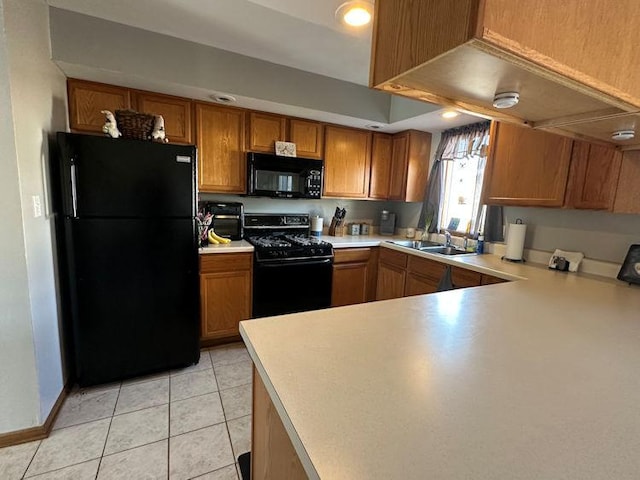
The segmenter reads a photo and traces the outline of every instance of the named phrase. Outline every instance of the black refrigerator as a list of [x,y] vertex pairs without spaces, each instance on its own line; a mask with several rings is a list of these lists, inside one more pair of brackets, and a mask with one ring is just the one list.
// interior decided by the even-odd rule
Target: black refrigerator
[[51,168],[57,236],[58,272],[62,303],[64,342],[69,371],[80,386],[88,386],[197,363],[199,359],[199,309],[198,240],[195,221],[196,209],[196,150],[194,146],[169,145],[143,141],[64,133],[57,133],[58,156],[53,156]]

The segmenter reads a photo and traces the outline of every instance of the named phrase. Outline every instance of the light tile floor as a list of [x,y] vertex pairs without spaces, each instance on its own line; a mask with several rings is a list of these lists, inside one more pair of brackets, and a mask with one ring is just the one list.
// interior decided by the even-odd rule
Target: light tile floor
[[201,351],[200,364],[188,368],[86,389],[77,389],[68,396],[57,418],[51,435],[45,440],[0,449],[0,479],[68,480],[164,479],[239,480],[237,457],[250,449],[251,413],[251,362],[243,343],[237,343]]

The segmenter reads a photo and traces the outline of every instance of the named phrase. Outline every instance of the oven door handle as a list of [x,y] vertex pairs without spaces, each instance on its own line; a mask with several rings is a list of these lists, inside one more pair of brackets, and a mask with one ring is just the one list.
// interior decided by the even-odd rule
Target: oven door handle
[[324,259],[312,259],[308,260],[290,259],[289,260],[285,259],[267,262],[257,261],[256,266],[261,268],[264,267],[275,268],[273,267],[294,266],[299,266],[322,265],[331,264],[333,260],[332,258],[326,258]]

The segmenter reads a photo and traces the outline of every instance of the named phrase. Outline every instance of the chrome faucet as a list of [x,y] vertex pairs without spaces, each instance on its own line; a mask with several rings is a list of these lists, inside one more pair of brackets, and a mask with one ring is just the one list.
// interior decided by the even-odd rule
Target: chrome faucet
[[446,247],[450,247],[452,242],[452,240],[450,232],[447,231],[446,230],[444,234],[445,238],[445,242],[444,246]]

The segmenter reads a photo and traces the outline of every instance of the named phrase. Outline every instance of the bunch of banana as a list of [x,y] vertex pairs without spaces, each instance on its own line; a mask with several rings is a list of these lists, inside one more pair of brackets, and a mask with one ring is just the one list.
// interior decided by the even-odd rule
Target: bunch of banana
[[211,227],[208,231],[208,242],[211,244],[226,244],[231,242],[231,240],[226,238],[221,237],[215,233],[213,229]]

